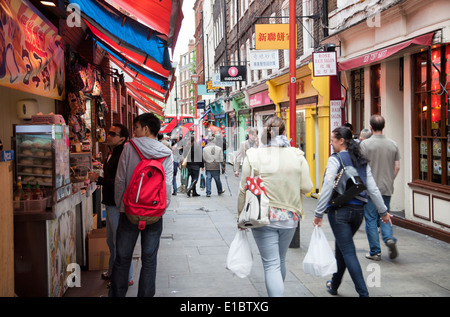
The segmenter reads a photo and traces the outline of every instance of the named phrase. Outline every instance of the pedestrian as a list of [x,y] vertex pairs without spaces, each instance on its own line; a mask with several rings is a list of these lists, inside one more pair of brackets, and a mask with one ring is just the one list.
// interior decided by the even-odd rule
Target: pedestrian
[[[373,134],[369,139],[365,140],[360,144],[363,151],[368,158],[374,179],[382,195],[385,204],[389,212],[391,197],[394,191],[394,180],[400,169],[400,156],[397,144],[392,140],[383,135],[383,131],[385,124],[384,118],[380,115],[373,115],[370,119],[370,127]],[[379,216],[375,209],[374,203],[370,200],[365,206],[366,232],[370,249],[369,253],[366,254],[366,258],[377,261],[381,261],[381,250],[378,229],[378,224],[380,229],[382,240],[388,248],[389,256],[392,260],[398,256],[398,252],[396,244],[397,240],[393,235],[393,230],[391,225],[380,222]]]
[[[314,225],[321,226],[324,212],[328,213],[329,222],[335,238],[335,254],[337,265],[337,272],[333,274],[332,279],[326,282],[326,287],[331,294],[336,295],[347,267],[355,287],[356,291],[361,297],[365,297],[369,296],[360,265],[356,255],[355,246],[353,240],[353,236],[359,228],[362,222],[364,214],[363,200],[367,200],[367,195],[373,200],[383,222],[390,223],[390,216],[387,212],[387,208],[384,204],[380,193],[372,176],[370,167],[366,158],[362,153],[358,142],[353,139],[352,131],[343,126],[333,129],[330,142],[334,152],[328,160],[320,197],[315,212],[315,216],[313,220]],[[342,206],[336,207],[332,207],[328,204],[332,196],[333,186],[336,176],[341,167],[341,162],[335,153],[339,154],[345,166],[352,166],[356,168],[367,189],[368,190],[360,194],[361,199],[353,198]]]
[[[116,252],[116,234],[119,221],[119,213],[114,198],[115,179],[118,163],[125,144],[129,137],[129,132],[127,128],[121,124],[116,123],[111,126],[107,135],[106,142],[109,148],[109,152],[103,166],[103,176],[93,172],[89,173],[89,177],[90,181],[102,186],[102,204],[104,204],[106,209],[106,232],[107,236],[106,240],[110,253],[108,269],[107,271],[101,274],[102,279],[110,280],[112,273]],[[131,264],[129,268],[128,281],[128,285],[133,285],[133,265]],[[109,282],[107,286],[111,286]]]
[[239,175],[239,170],[241,163],[244,159],[247,151],[251,148],[258,148],[259,144],[258,135],[258,130],[255,128],[250,128],[248,132],[247,140],[243,141],[240,145],[239,149],[235,158],[234,165],[235,176],[238,177]]
[[252,148],[248,150],[243,163],[238,202],[238,214],[243,210],[246,197],[246,180],[250,175],[253,168],[254,175],[262,178],[268,196],[270,209],[269,214],[270,224],[262,227],[251,229],[260,253],[264,268],[266,288],[269,296],[274,297],[284,296],[284,281],[286,274],[285,260],[287,251],[293,237],[302,213],[302,204],[301,195],[310,191],[313,186],[310,176],[308,164],[304,156],[304,152],[297,148],[291,146],[285,135],[286,131],[284,121],[277,117],[272,117],[265,123],[261,142],[266,146],[259,148]]
[[183,157],[186,158],[187,156],[187,168],[188,174],[191,178],[191,183],[187,189],[186,193],[189,198],[192,192],[192,197],[200,196],[196,190],[196,184],[197,184],[200,172],[200,168],[203,168],[204,166],[202,154],[202,148],[200,144],[195,140],[195,137],[192,133],[189,139],[189,143],[183,146]]
[[[138,153],[132,145],[126,145],[119,161],[115,182],[115,202],[121,214],[117,231],[116,250],[117,250],[111,282],[109,297],[125,297],[128,286],[126,282],[128,269],[130,265],[137,240],[140,234],[141,242],[141,254],[142,264],[139,281],[138,292],[138,297],[150,297],[155,295],[155,285],[158,248],[163,225],[163,218],[153,224],[147,225],[141,231],[137,224],[132,224],[125,213],[123,197],[132,177],[134,171],[141,159]],[[135,136],[132,140],[145,158],[152,159],[165,158],[162,164],[164,169],[167,195],[167,206],[169,206],[171,197],[173,169],[172,153],[170,149],[156,139],[161,122],[153,113],[144,113],[135,118],[133,122]]]
[[203,150],[203,155],[204,167],[206,170],[206,197],[211,197],[211,187],[212,179],[213,177],[217,188],[218,195],[222,194],[226,191],[222,189],[222,185],[221,181],[220,176],[221,163],[223,163],[223,149],[215,144],[216,138],[210,134],[207,139],[208,143]]
[[179,166],[180,158],[179,150],[178,145],[178,137],[176,137],[172,139],[172,143],[171,147],[173,160],[173,180],[172,184],[173,190],[172,195],[177,195],[177,182],[176,178]]
[[360,131],[360,133],[359,138],[358,138],[360,142],[371,137],[372,135],[372,133],[370,129],[365,128]]

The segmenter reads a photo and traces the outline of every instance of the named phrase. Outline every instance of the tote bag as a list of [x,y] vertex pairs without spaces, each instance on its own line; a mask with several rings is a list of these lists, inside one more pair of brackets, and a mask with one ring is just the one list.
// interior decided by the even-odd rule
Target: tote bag
[[332,274],[337,271],[337,265],[335,257],[331,249],[324,233],[321,227],[315,226],[311,239],[308,250],[303,262],[303,269],[306,274],[317,276],[324,276]]
[[254,172],[253,168],[252,168],[250,177],[247,177],[246,184],[246,198],[245,202],[244,207],[239,216],[238,222],[238,226],[242,228],[255,228],[264,226],[270,224],[269,217],[269,200],[266,194],[266,191],[262,179],[258,176],[254,177]]

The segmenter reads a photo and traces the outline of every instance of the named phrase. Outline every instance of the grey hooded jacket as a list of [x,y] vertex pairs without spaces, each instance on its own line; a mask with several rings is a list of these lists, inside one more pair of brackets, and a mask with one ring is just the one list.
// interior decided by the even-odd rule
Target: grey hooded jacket
[[[131,144],[127,143],[124,148],[120,157],[115,180],[115,190],[114,197],[117,208],[120,212],[124,212],[123,196],[131,180],[132,175],[136,167],[140,161],[139,155]],[[163,166],[165,171],[165,175],[167,198],[167,207],[170,203],[172,190],[173,166],[172,151],[167,146],[156,140],[146,137],[141,137],[132,139],[144,157],[159,159],[157,158],[167,157],[163,162]]]

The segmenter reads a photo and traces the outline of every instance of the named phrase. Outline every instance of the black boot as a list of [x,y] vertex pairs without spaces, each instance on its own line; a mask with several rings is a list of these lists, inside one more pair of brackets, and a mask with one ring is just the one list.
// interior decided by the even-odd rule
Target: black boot
[[192,196],[191,195],[191,191],[194,191],[195,194],[195,188],[197,181],[198,180],[196,180],[192,182],[188,188],[186,192],[188,197]]
[[[192,191],[192,195],[193,197],[200,196],[196,191],[196,187],[194,183],[194,185]],[[198,181],[194,182],[196,183]]]

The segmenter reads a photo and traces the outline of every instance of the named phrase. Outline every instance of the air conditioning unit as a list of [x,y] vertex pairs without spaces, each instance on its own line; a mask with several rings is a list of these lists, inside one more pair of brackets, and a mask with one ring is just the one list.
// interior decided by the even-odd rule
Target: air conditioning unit
[[39,108],[37,100],[33,99],[24,99],[18,101],[16,106],[17,108],[17,115],[19,119],[22,119],[31,120],[33,115],[39,112]]

